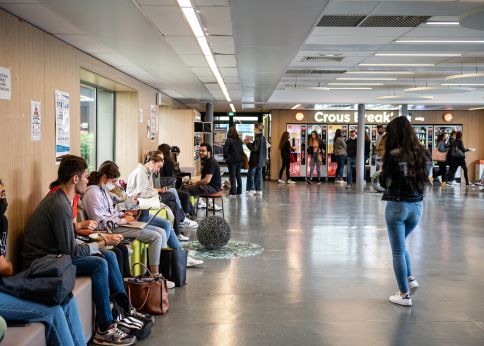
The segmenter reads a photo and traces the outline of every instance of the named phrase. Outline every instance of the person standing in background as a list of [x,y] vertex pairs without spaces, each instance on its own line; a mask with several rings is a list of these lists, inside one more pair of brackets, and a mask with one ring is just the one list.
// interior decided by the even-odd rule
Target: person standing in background
[[[433,179],[438,179],[439,176],[441,176],[441,185],[444,185],[446,181],[446,173],[447,159],[443,161],[437,161],[438,167],[438,171],[434,170]],[[447,133],[440,133],[437,138],[437,150],[442,153],[448,152],[448,148],[446,144],[447,137]]]
[[251,143],[249,137],[244,138],[244,142],[250,151],[249,168],[247,186],[247,195],[256,195],[262,196],[262,168],[266,165],[267,151],[267,142],[265,138],[262,133],[264,126],[262,123],[258,122],[254,125],[255,139]]
[[[290,179],[290,162],[291,152],[294,148],[290,145],[290,135],[288,131],[286,131],[282,134],[279,146],[281,153],[282,165],[279,174],[279,178],[278,183],[283,184],[285,183],[290,184],[295,184],[295,182]],[[285,169],[286,173],[286,177],[287,181],[282,180],[282,176]]]
[[231,187],[229,197],[235,197],[242,194],[242,184],[241,171],[243,159],[243,144],[234,125],[229,130],[227,135],[227,139],[225,143],[223,148],[224,158],[228,165],[230,180]]
[[316,131],[312,131],[312,132],[308,141],[308,146],[307,150],[308,154],[308,159],[310,156],[311,160],[309,175],[308,179],[306,180],[308,184],[312,184],[312,176],[315,167],[318,176],[317,185],[321,184],[320,180],[321,176],[320,168],[321,156],[324,151],[322,141]]
[[376,144],[373,148],[376,153],[376,167],[377,171],[381,169],[382,161],[385,151],[386,134],[385,129],[383,125],[379,124],[378,126],[377,124],[377,135]]
[[345,162],[346,161],[347,147],[346,143],[343,137],[342,138],[342,133],[341,129],[337,129],[335,133],[333,144],[334,146],[333,153],[336,159],[337,166],[336,173],[336,178],[335,183],[345,183],[343,177]]
[[469,182],[468,173],[465,157],[465,153],[472,149],[465,148],[462,138],[462,132],[457,132],[455,139],[452,143],[450,150],[452,154],[452,164],[450,167],[449,178],[451,185],[455,177],[456,171],[459,166],[462,170],[463,171],[466,184],[466,186],[475,186]]
[[347,188],[351,188],[352,187],[353,179],[353,169],[356,165],[357,147],[357,140],[356,131],[351,129],[349,138],[346,142],[347,148],[347,185],[348,183]]

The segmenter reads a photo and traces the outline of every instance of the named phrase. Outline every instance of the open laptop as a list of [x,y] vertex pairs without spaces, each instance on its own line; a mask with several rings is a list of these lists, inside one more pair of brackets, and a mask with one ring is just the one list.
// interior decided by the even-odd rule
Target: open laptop
[[147,222],[135,221],[132,222],[127,224],[122,225],[122,227],[125,227],[139,229],[144,229],[159,213],[163,208],[159,208],[156,213],[155,212]]

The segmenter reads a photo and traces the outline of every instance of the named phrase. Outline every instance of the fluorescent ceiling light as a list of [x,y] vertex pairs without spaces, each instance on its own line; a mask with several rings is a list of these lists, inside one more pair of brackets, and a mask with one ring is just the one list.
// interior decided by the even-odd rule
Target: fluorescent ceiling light
[[425,23],[427,25],[459,25],[461,24],[457,21],[430,21]]
[[366,78],[348,77],[339,77],[335,79],[338,80],[347,80],[349,81],[354,80],[358,80],[365,81],[363,80],[378,81],[389,81],[398,80],[398,78],[392,78],[380,77],[370,78],[372,77]]
[[301,104],[297,104],[292,107],[291,108],[291,109],[295,109],[301,106]]
[[332,88],[328,88],[328,90],[371,90],[374,88],[368,87],[330,87]]
[[427,63],[423,64],[419,63],[362,63],[358,65],[361,66],[383,66],[404,67],[426,67],[435,66],[435,64],[431,64]]
[[179,5],[181,8],[188,7],[192,7],[191,2],[190,0],[177,0]]
[[197,37],[197,42],[198,40],[199,45],[201,48],[204,55],[205,56],[211,56],[212,54],[210,49],[208,43],[207,39],[204,37]]
[[376,53],[373,55],[378,56],[399,57],[458,57],[462,55],[461,53]]
[[484,86],[484,83],[443,83],[442,86]]
[[476,110],[484,109],[484,107],[476,107],[474,108],[470,108],[468,109],[469,111]]
[[395,43],[414,43],[421,44],[419,43],[439,44],[451,43],[462,44],[484,44],[484,40],[396,40]]
[[475,90],[470,88],[454,87],[430,86],[427,86],[425,87],[418,87],[408,88],[403,90],[404,93],[420,93],[425,92],[431,94],[451,94],[464,93],[473,91]]
[[381,83],[328,83],[328,85],[333,86],[381,86],[385,84]]
[[230,102],[230,107],[233,113],[234,112],[235,114],[236,110],[233,104],[231,103]]
[[196,38],[197,37],[205,37],[204,32],[198,20],[198,18],[193,8],[191,7],[182,7],[182,10],[193,32]]
[[472,72],[474,73],[459,74],[448,76],[444,79],[449,80],[462,79],[472,81],[479,82],[482,80],[484,80],[484,72]]
[[396,74],[400,75],[405,74],[412,74],[415,72],[409,71],[347,71],[346,74]]
[[387,95],[389,96],[384,96],[378,97],[379,100],[396,101],[405,101],[403,102],[409,101],[428,100],[432,100],[434,96],[414,95]]

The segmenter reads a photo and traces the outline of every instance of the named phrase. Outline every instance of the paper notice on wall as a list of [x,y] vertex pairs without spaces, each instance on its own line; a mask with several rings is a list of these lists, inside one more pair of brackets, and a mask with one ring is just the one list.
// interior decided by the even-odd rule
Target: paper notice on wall
[[151,105],[150,119],[149,122],[149,138],[152,142],[153,141],[155,140],[156,130],[156,116],[157,116],[156,112],[157,106],[155,105]]
[[40,141],[41,139],[41,102],[37,101],[31,100],[31,140],[34,141]]
[[141,108],[139,108],[139,123],[143,123],[144,119],[143,109]]
[[69,93],[57,90],[55,92],[56,125],[56,162],[60,162],[62,158],[70,153],[70,110]]
[[0,99],[9,100],[11,100],[11,72],[10,68],[2,67],[0,65]]

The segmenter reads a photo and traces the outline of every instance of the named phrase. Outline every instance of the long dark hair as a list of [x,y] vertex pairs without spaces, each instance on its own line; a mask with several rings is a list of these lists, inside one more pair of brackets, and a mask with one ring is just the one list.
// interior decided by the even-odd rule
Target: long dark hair
[[445,134],[443,131],[441,134],[440,132],[437,138],[437,143],[438,143],[444,140]]
[[88,178],[88,186],[92,185],[96,185],[100,183],[99,182],[102,176],[106,176],[108,179],[112,179],[119,178],[120,176],[119,168],[118,167],[115,163],[111,162],[104,162],[99,170],[100,171],[95,171],[91,172]]
[[229,129],[227,136],[228,138],[235,139],[240,139],[239,135],[235,127],[236,126],[231,126]]
[[426,149],[420,143],[409,121],[406,117],[401,116],[394,119],[386,126],[386,134],[385,153],[383,157],[383,165],[382,169],[385,175],[391,175],[398,172],[399,168],[394,161],[395,150],[398,150],[398,155],[400,162],[406,162],[407,169],[406,176],[412,185],[417,187],[422,191],[425,183],[428,179],[427,166],[429,155]]
[[342,133],[341,129],[337,129],[335,132],[334,140],[335,142],[337,138],[342,137]]
[[158,146],[158,151],[161,151],[163,154],[165,162],[167,160],[168,160],[172,161],[171,156],[171,147],[169,144],[163,143]]
[[456,140],[462,140],[463,133],[460,131],[459,130],[456,134]]
[[284,131],[282,135],[280,140],[279,149],[283,149],[284,145],[289,141],[289,133],[288,131]]

